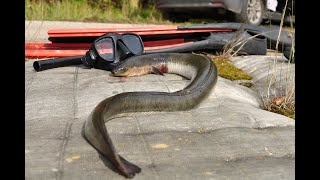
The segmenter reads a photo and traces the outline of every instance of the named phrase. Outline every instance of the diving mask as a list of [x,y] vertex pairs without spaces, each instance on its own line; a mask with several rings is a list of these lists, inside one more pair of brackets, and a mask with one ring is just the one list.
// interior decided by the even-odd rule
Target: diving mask
[[107,33],[94,41],[89,49],[84,56],[76,56],[60,58],[50,59],[38,61],[34,62],[33,66],[36,71],[40,71],[53,68],[66,66],[73,65],[84,64],[86,67],[100,69],[109,71],[113,69],[119,62],[129,57],[142,54],[144,51],[144,46],[141,38],[139,35],[131,33],[118,34],[114,33]]

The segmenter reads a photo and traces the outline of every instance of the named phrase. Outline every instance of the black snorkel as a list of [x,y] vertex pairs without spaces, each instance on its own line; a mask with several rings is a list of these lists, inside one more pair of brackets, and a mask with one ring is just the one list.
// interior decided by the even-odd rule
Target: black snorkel
[[84,56],[70,56],[72,57],[56,58],[43,60],[37,61],[36,60],[33,64],[34,70],[38,72],[41,71],[54,68],[67,66],[74,65],[78,65],[82,63],[81,58]]
[[75,56],[60,58],[56,58],[38,61],[36,61],[32,64],[36,72],[59,67],[84,64],[83,65],[89,68],[93,68],[105,70],[109,71],[113,69],[119,62],[129,57],[142,54],[144,51],[144,46],[140,36],[136,34],[130,33],[119,34],[113,33],[108,33],[94,40],[91,46],[84,56]]

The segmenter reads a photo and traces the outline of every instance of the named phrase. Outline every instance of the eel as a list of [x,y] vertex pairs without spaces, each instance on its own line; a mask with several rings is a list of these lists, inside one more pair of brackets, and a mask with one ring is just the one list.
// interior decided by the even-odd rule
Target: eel
[[163,73],[171,73],[180,75],[191,80],[187,86],[183,89],[175,92],[128,92],[117,94],[107,98],[99,103],[94,109],[83,125],[82,134],[85,140],[98,151],[98,153],[115,167],[119,174],[127,178],[132,178],[137,173],[141,172],[141,168],[126,160],[117,154],[113,143],[107,131],[105,123],[117,115],[122,114],[143,112],[176,111],[183,111],[192,109],[197,107],[203,99],[207,97],[216,84],[218,76],[216,66],[212,60],[206,56],[193,54],[181,53],[157,53],[155,54],[147,54],[131,57],[126,60],[119,63],[111,72],[115,76],[137,76],[152,73],[163,75]]

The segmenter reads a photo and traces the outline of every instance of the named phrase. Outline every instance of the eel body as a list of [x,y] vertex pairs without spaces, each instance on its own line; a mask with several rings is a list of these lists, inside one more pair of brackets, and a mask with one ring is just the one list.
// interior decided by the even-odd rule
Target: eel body
[[114,146],[106,128],[106,122],[112,119],[114,116],[125,113],[130,113],[156,111],[181,111],[193,109],[199,105],[201,101],[207,97],[215,85],[218,77],[217,68],[210,58],[201,55],[172,53],[159,53],[155,54],[149,54],[132,57],[124,61],[111,71],[114,76],[134,76],[152,73],[160,74],[165,73],[171,73],[183,76],[192,81],[183,89],[175,92],[125,92],[108,98],[99,103],[94,109],[84,124],[82,134],[89,144],[93,146],[104,158],[111,162],[120,174],[128,178],[132,178],[137,173],[141,171],[139,167],[129,162],[117,154]]

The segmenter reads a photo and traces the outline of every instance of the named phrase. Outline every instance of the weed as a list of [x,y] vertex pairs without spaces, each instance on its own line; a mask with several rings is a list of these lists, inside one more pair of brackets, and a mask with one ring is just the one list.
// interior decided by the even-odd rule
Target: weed
[[[273,73],[268,85],[267,90],[267,95],[265,98],[262,94],[261,97],[263,98],[264,108],[269,111],[279,113],[294,119],[295,117],[295,81],[294,74],[290,72],[285,73],[285,82],[281,82],[279,83],[284,83],[284,87],[283,88],[279,90],[279,88],[277,91],[277,86],[276,82],[277,78],[278,78],[275,70],[277,65],[278,59],[277,60],[278,55],[279,41],[281,31],[283,27],[284,17],[288,1],[289,0],[286,0],[286,3],[282,13],[282,18],[280,24],[280,28],[276,45],[276,50],[272,52],[274,54],[273,69]],[[295,45],[294,38],[292,38],[292,46],[289,59],[287,65],[290,66],[290,62],[294,59]],[[292,21],[291,22],[290,28],[285,28],[290,30],[289,31],[289,32],[294,33],[294,29]],[[274,89],[271,88],[273,87]]]
[[25,16],[26,20],[46,20],[69,21],[86,21],[99,22],[126,23],[143,23],[166,24],[171,24],[171,22],[163,19],[161,13],[156,10],[154,6],[144,7],[143,8],[138,5],[137,0],[124,0],[120,1],[104,0],[95,1],[91,0],[56,0],[54,4],[47,0],[25,0]]

